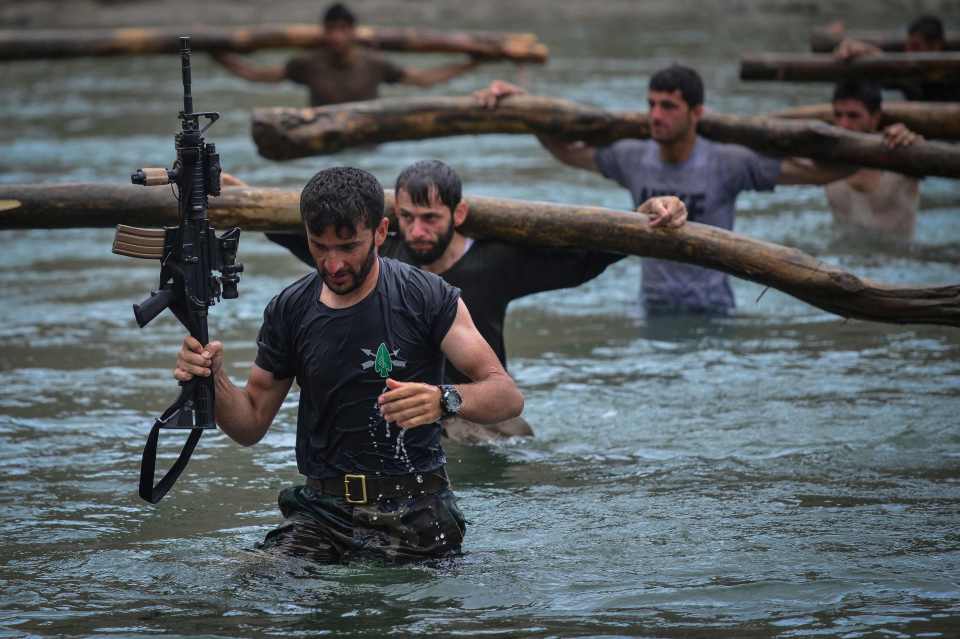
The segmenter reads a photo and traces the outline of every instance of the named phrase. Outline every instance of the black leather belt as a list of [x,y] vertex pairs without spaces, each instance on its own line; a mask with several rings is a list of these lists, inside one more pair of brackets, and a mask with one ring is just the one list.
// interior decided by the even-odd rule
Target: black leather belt
[[393,475],[346,474],[340,477],[324,479],[306,478],[306,485],[316,491],[326,495],[342,496],[347,503],[359,505],[370,503],[383,499],[415,497],[424,494],[435,494],[448,487],[449,483],[445,470],[442,468],[434,471],[417,474]]

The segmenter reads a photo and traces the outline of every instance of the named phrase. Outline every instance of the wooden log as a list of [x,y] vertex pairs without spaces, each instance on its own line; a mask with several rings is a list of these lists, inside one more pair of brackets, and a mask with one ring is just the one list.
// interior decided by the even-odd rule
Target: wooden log
[[899,79],[941,83],[960,81],[960,53],[894,53],[862,56],[848,60],[839,60],[828,54],[779,54],[767,53],[741,57],[740,65],[740,79],[747,81],[755,80],[768,81],[807,82],[827,81],[832,82],[851,77],[879,81],[889,81]]
[[[252,135],[261,155],[269,159],[284,160],[336,152],[345,148],[401,140],[414,140],[455,135],[494,133],[524,134],[543,133],[602,145],[617,139],[650,137],[646,113],[612,112],[564,100],[524,95],[505,98],[495,110],[481,108],[472,98],[395,98],[311,108],[283,108],[255,109],[252,122]],[[799,121],[706,113],[699,123],[699,133],[717,141],[741,144],[773,155],[790,155],[889,170],[917,176],[960,177],[960,148],[950,144],[926,141],[892,150],[883,145],[882,136],[856,133],[815,121]]]
[[797,156],[827,162],[882,169],[918,177],[929,176],[960,178],[960,148],[953,144],[943,142],[923,141],[894,149],[886,147],[880,134],[857,133],[814,120],[780,120],[759,116],[749,117],[712,114],[701,119],[697,129],[703,136],[719,142],[745,145],[761,153],[777,156]]
[[[893,31],[846,31],[834,28],[825,27],[811,30],[810,41],[811,51],[815,53],[831,53],[843,39],[847,38],[868,43],[888,52],[904,52],[906,43],[905,30]],[[945,51],[960,51],[960,34],[947,32],[945,40]]]
[[[889,285],[864,279],[796,250],[751,238],[711,226],[690,223],[677,230],[654,229],[638,214],[598,208],[469,196],[470,214],[462,230],[468,235],[536,246],[575,247],[674,260],[711,268],[778,289],[819,308],[844,317],[899,324],[915,323],[960,326],[960,285],[935,287]],[[108,227],[119,223],[152,226],[172,223],[177,208],[169,190],[122,185],[77,184],[48,186],[0,184],[0,229]],[[301,231],[298,209],[299,191],[229,187],[219,197],[210,199],[209,216],[217,228],[239,225],[248,230]],[[388,192],[388,207],[392,209],[392,193]]]
[[504,99],[496,110],[482,108],[471,97],[392,98],[308,108],[256,108],[252,117],[252,135],[261,155],[269,159],[282,160],[332,153],[348,148],[386,142],[472,134],[500,133],[519,134],[543,133],[604,144],[625,137],[649,138],[649,124],[644,113],[615,113],[565,100],[523,95]]
[[[960,103],[914,102],[884,102],[882,107],[881,128],[896,123],[902,123],[908,128],[928,138],[951,140],[960,140]],[[815,119],[829,123],[833,121],[832,105],[828,103],[795,107],[768,114],[771,117],[793,119]]]
[[[189,34],[193,51],[237,52],[244,53],[262,49],[323,47],[324,43],[322,27],[308,24],[289,24],[251,27],[216,28],[201,26],[177,29],[127,28],[123,29],[17,30],[0,30],[0,61],[179,53],[178,36]],[[460,53],[476,55],[490,59],[544,64],[548,57],[548,49],[532,33],[512,33],[445,31],[407,28],[391,28],[359,25],[356,30],[357,38],[363,46],[392,51]]]

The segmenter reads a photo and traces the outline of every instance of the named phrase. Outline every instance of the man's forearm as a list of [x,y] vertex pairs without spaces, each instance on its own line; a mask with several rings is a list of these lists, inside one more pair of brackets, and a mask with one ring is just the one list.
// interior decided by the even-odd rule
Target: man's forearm
[[474,69],[478,64],[474,61],[429,69],[408,70],[406,76],[406,83],[412,84],[424,88],[428,88],[433,86],[450,80],[470,70]]
[[860,167],[846,165],[821,163],[805,158],[785,158],[781,164],[781,173],[777,183],[785,185],[823,185],[844,179],[856,172]]
[[481,381],[465,384],[455,385],[463,400],[459,415],[471,421],[483,424],[493,423],[516,417],[522,412],[524,403],[523,397],[510,377],[506,373],[496,372]]
[[224,53],[213,55],[212,57],[230,72],[246,80],[258,82],[277,82],[285,79],[285,67],[279,66],[257,67],[244,62],[240,57],[234,54]]
[[571,143],[561,138],[540,134],[535,135],[541,145],[556,159],[562,163],[572,167],[595,172],[600,172],[594,159],[595,148],[580,142]]
[[272,419],[264,421],[263,416],[259,414],[247,390],[235,386],[222,369],[214,375],[215,397],[215,412],[216,420],[222,431],[238,443],[244,446],[251,446],[260,440],[266,432]]

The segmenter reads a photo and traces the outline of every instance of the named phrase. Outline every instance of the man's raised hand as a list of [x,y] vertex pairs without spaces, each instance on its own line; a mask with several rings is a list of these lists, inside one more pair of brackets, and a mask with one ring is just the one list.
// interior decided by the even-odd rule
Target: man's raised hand
[[474,98],[483,108],[490,109],[494,109],[502,98],[512,95],[516,95],[527,94],[526,90],[518,86],[502,80],[494,80],[487,88],[476,91],[472,94]]
[[899,147],[908,146],[923,140],[922,136],[910,130],[903,123],[895,123],[884,128],[883,132],[884,144],[891,149]]
[[674,196],[658,196],[647,200],[637,208],[637,212],[648,215],[650,227],[678,228],[683,226],[686,222],[688,213],[684,203],[678,198]]

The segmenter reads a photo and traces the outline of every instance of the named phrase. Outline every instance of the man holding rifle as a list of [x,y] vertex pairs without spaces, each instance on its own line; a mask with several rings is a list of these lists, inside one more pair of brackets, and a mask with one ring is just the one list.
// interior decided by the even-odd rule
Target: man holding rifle
[[[213,376],[216,392],[216,419],[222,430],[241,445],[252,445],[264,436],[296,378],[300,388],[296,452],[299,471],[306,476],[305,485],[283,489],[278,500],[286,522],[268,534],[262,547],[304,554],[319,561],[342,561],[359,555],[401,560],[447,556],[458,551],[466,528],[444,470],[445,456],[440,441],[440,417],[460,415],[477,422],[503,421],[521,413],[523,397],[475,326],[458,290],[432,274],[378,255],[387,235],[383,190],[373,175],[357,169],[341,167],[321,171],[303,188],[300,209],[316,271],[284,289],[267,307],[257,341],[258,353],[245,387],[234,386],[223,368],[223,344],[215,341],[205,345],[188,336],[178,356],[174,377],[185,382],[196,376]],[[441,386],[444,357],[472,380],[455,386]]]

